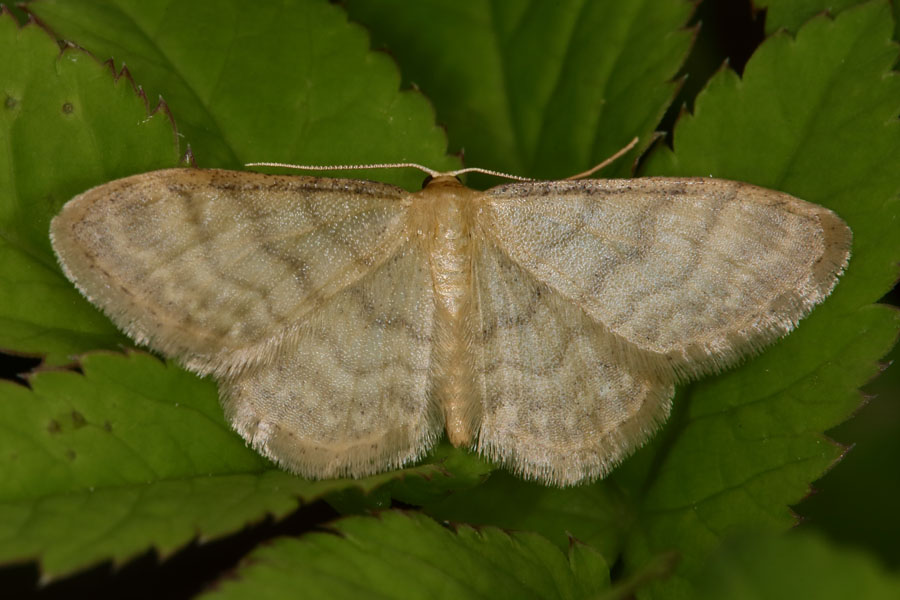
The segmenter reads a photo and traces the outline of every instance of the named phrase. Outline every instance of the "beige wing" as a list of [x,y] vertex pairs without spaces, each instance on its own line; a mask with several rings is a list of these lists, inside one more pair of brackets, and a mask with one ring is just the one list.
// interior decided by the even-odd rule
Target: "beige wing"
[[638,348],[665,356],[678,373],[689,376],[725,367],[795,327],[798,321],[829,294],[848,260],[852,234],[846,224],[831,211],[784,194],[741,183],[712,179],[649,178],[632,180],[595,180],[506,185],[487,191],[485,227],[512,260],[598,323]]
[[90,190],[68,202],[51,224],[51,241],[66,274],[92,302],[101,307],[116,324],[136,340],[175,357],[197,372],[224,375],[272,358],[306,318],[344,288],[366,275],[397,252],[403,236],[407,194],[401,189],[383,184],[302,177],[285,177],[216,170],[173,169],[132,176]]
[[476,249],[473,262],[473,300],[468,323],[468,345],[472,357],[475,399],[482,408],[476,449],[526,477],[557,485],[570,485],[606,474],[611,468],[643,443],[668,416],[673,388],[671,371],[661,357],[642,351],[616,337],[562,295],[519,266],[487,238]]
[[293,471],[307,477],[362,476],[401,466],[422,456],[441,434],[444,418],[431,393],[434,306],[432,277],[425,257],[417,246],[406,246],[386,262],[312,312],[297,333],[269,363],[250,368],[220,383],[226,413],[237,430],[259,451]]

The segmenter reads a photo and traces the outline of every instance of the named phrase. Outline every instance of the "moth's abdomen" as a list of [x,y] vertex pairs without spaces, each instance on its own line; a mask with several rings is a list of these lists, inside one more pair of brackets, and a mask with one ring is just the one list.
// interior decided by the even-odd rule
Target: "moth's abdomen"
[[417,196],[412,211],[416,230],[426,248],[430,260],[436,307],[436,344],[434,350],[435,375],[433,393],[443,409],[447,433],[450,440],[455,446],[469,446],[473,442],[476,425],[480,420],[480,406],[474,401],[471,357],[467,348],[465,323],[471,305],[473,237],[472,200],[478,194],[462,186],[453,178],[440,178],[430,182],[425,190]]

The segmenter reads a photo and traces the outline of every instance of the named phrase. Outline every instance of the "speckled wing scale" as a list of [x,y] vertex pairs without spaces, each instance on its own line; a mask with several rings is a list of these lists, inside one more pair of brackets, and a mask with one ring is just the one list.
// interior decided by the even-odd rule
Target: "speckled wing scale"
[[[484,384],[484,413],[478,446],[527,476],[566,485],[603,475],[649,437],[668,415],[675,382],[724,369],[788,332],[832,290],[849,257],[851,231],[832,211],[784,194],[741,183],[714,179],[645,178],[630,180],[589,180],[505,185],[485,192],[485,237],[497,245],[476,264],[476,286],[482,298],[482,318],[507,325],[473,345],[483,358],[476,371]],[[530,316],[513,320],[510,313]]]
[[234,427],[258,450],[294,472],[309,477],[363,476],[410,463],[425,454],[445,429],[453,444],[474,448],[528,478],[561,486],[601,477],[648,438],[667,417],[675,382],[727,367],[787,332],[831,291],[849,256],[851,230],[832,212],[787,195],[739,183],[710,179],[591,180],[508,184],[483,192],[467,189],[451,176],[437,176],[418,194],[371,182],[176,168],[134,176],[95,188],[71,200],[51,224],[52,241],[66,275],[134,339],[182,362],[188,369],[217,377],[225,410]]
[[440,432],[439,414],[429,399],[429,371],[433,313],[428,262],[406,235],[408,193],[392,186],[346,180],[271,176],[215,170],[176,169],[137,175],[95,188],[70,201],[51,226],[54,247],[69,278],[133,338],[177,359],[196,372],[217,376],[225,410],[235,428],[257,449],[297,473],[319,477],[366,474],[401,465],[422,456]]

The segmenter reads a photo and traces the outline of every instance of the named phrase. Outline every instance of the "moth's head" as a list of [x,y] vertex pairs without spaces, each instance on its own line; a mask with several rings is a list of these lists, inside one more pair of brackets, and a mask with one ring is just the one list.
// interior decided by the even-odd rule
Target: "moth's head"
[[436,174],[430,174],[423,180],[422,190],[436,190],[444,188],[449,189],[465,187],[462,183],[457,175],[440,173]]

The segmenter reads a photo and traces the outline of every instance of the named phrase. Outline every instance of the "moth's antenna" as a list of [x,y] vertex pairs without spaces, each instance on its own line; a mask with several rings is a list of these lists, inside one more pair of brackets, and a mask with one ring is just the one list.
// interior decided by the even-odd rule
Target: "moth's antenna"
[[357,170],[387,168],[415,168],[420,170],[433,177],[435,177],[446,174],[415,163],[380,163],[348,165],[299,165],[286,163],[272,162],[253,162],[244,164],[248,167],[259,166],[275,167],[302,170]]
[[474,167],[469,167],[445,173],[442,173],[442,175],[454,176],[467,173],[480,173],[505,178],[521,181],[536,181],[535,179],[506,173],[498,171]]
[[497,171],[473,167],[446,172],[437,171],[416,163],[384,163],[349,165],[329,165],[325,166],[311,165],[297,165],[285,163],[269,162],[244,163],[247,167],[260,166],[287,168],[302,170],[353,170],[387,168],[416,168],[426,173],[432,177],[445,176],[455,176],[467,173],[474,172],[501,177],[523,181],[534,181],[534,179],[504,173]]
[[599,164],[584,172],[565,178],[565,180],[574,180],[583,178],[589,176],[607,166],[631,150],[638,142],[639,138],[635,137],[627,145],[611,156]]
[[[397,163],[380,163],[349,165],[299,165],[275,162],[254,162],[245,164],[245,166],[252,167],[260,166],[295,169],[300,170],[317,170],[321,171],[334,170],[355,170],[389,168],[416,168],[433,177],[446,176],[455,176],[467,173],[479,173],[521,181],[536,181],[535,179],[514,175],[493,170],[474,167],[465,168],[447,172],[437,171],[416,163],[407,162]],[[589,170],[579,174],[568,177],[564,180],[572,180],[586,177],[605,167],[632,149],[639,142],[636,136],[629,144],[601,163]]]

